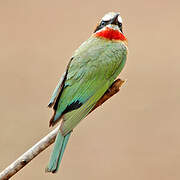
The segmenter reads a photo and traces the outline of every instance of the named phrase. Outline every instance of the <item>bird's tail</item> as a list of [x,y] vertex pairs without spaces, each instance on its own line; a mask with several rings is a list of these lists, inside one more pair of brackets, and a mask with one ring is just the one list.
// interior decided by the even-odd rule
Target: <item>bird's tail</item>
[[58,134],[57,134],[55,142],[52,153],[51,154],[49,163],[46,169],[46,172],[49,172],[56,173],[60,165],[63,155],[64,152],[68,141],[71,134],[71,132],[64,136],[60,133],[62,132],[58,132]]

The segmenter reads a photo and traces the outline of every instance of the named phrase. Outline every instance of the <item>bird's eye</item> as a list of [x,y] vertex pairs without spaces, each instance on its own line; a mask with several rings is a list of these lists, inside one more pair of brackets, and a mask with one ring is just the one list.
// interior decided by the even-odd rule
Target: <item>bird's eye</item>
[[102,20],[98,26],[96,28],[94,32],[95,32],[105,27],[108,23],[108,21],[104,21]]
[[122,27],[122,23],[118,22],[119,29],[120,28]]
[[123,33],[122,28],[122,23],[118,22],[118,26],[121,32]]
[[101,21],[100,25],[102,26],[106,25],[106,22],[105,21]]

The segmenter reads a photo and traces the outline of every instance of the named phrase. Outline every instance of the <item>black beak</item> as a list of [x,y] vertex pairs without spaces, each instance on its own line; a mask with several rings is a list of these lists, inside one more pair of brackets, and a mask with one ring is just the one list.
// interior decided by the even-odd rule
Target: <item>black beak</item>
[[110,21],[110,25],[111,24],[117,25],[122,33],[123,33],[122,28],[122,23],[118,22],[118,18],[119,14],[118,14]]
[[118,25],[118,18],[119,14],[117,14],[110,22],[110,24]]

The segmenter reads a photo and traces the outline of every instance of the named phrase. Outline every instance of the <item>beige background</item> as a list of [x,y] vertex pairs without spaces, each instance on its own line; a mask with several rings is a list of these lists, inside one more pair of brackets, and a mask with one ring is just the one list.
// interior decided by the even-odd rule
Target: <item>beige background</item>
[[180,4],[179,0],[164,1],[160,0],[144,1],[117,0],[105,1],[101,0],[95,1],[65,1],[55,0],[51,1],[43,0],[32,0],[27,1],[21,0],[10,1],[0,0],[0,7],[0,101],[1,124],[0,129],[0,171],[8,165],[45,135],[52,130],[47,126],[52,113],[46,106],[60,76],[64,71],[70,57],[75,49],[85,40],[89,37],[99,19],[108,11],[120,11],[124,21],[124,32],[129,40],[129,57],[126,66],[120,77],[128,80],[119,93],[93,113],[76,128],[66,150],[61,168],[57,174],[45,174],[44,170],[49,158],[51,147],[36,158],[16,175],[11,179],[24,180],[40,179],[85,180],[113,179],[132,180],[180,180],[180,117],[179,113],[180,101],[180,58],[179,51],[180,14],[179,10]]

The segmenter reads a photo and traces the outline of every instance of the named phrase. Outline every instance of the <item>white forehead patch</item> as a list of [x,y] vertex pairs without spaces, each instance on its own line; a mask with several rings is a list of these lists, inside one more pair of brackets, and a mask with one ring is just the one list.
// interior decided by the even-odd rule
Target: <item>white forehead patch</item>
[[103,18],[102,17],[102,21],[108,21],[112,19],[117,13],[112,12],[108,12],[110,13],[105,14]]
[[120,15],[118,17],[118,22],[121,23],[122,23],[122,19]]

